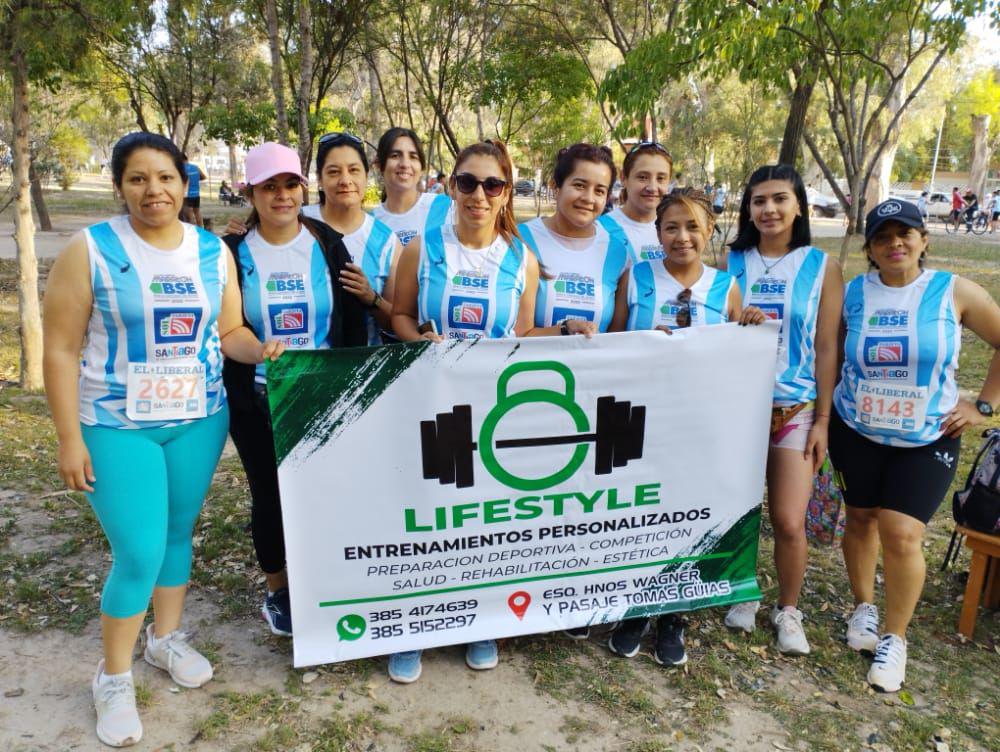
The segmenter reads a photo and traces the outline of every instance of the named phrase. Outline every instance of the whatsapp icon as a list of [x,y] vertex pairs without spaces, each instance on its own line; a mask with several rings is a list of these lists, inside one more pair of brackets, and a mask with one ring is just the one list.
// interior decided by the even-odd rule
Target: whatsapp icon
[[362,637],[366,630],[366,621],[361,615],[355,614],[349,614],[340,618],[337,623],[336,628],[341,641],[354,641]]

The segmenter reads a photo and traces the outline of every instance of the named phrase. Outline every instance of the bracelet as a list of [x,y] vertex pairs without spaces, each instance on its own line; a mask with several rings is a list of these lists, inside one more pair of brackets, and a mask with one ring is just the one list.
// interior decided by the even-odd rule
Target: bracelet
[[560,328],[560,335],[565,336],[569,335],[570,333],[568,325],[568,320],[565,319],[559,324]]
[[383,297],[378,293],[373,291],[373,298],[370,304],[368,304],[368,308],[374,309],[378,308],[379,304]]

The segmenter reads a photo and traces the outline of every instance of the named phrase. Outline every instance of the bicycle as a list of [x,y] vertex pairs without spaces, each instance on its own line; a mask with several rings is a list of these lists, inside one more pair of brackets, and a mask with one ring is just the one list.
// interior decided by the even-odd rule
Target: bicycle
[[971,222],[971,228],[964,211],[959,212],[953,211],[947,215],[940,216],[940,218],[947,234],[957,234],[971,230],[974,235],[981,235],[985,233],[989,226],[989,216],[981,210],[977,210]]

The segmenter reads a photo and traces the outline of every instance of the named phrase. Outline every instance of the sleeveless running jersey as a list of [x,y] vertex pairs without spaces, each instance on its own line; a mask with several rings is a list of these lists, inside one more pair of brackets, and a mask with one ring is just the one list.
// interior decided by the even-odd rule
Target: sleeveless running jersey
[[[666,325],[672,329],[677,327],[677,313],[684,307],[676,298],[685,288],[670,273],[661,261],[639,263],[632,267],[627,293],[629,315],[627,327],[629,331],[653,329],[660,325]],[[691,288],[690,309],[690,327],[723,323],[728,322],[728,294],[735,281],[728,273],[703,265],[702,275]]]
[[[364,221],[355,231],[343,236],[343,242],[353,262],[361,267],[374,291],[382,295],[390,275],[396,236],[388,226],[370,215],[366,215]],[[378,327],[371,313],[366,313],[366,320],[368,331],[368,344],[373,346],[381,344]],[[302,214],[323,223],[320,204],[303,207]]]
[[601,332],[606,332],[614,311],[614,301],[619,279],[628,265],[627,251],[623,242],[609,234],[603,227],[595,224],[596,233],[592,238],[578,239],[561,238],[547,228],[540,217],[519,225],[519,232],[552,279],[539,279],[534,321],[536,326],[545,327],[573,318],[595,322]]
[[184,424],[191,420],[152,421],[134,420],[125,415],[129,363],[166,365],[182,360],[197,359],[205,368],[206,414],[212,415],[225,405],[220,344],[217,321],[226,279],[226,250],[220,239],[205,230],[184,223],[184,237],[179,247],[169,252],[151,246],[135,233],[126,215],[88,227],[84,232],[87,242],[92,289],[94,299],[82,356],[80,379],[80,420],[82,424],[118,428],[163,427]]
[[201,175],[199,167],[188,161],[185,165],[185,170],[188,177],[188,181],[186,193],[186,198],[193,198],[200,197],[200,183]]
[[827,259],[825,252],[810,246],[802,246],[777,259],[771,259],[766,264],[756,248],[743,251],[731,251],[728,256],[728,270],[740,286],[744,307],[755,304],[769,318],[781,321],[778,346],[774,402],[782,407],[812,401],[816,396],[815,367],[815,338],[818,312]]
[[[267,243],[254,228],[242,240],[238,249],[243,279],[243,303],[246,319],[262,341],[277,339],[283,341],[287,349],[298,350],[325,349],[329,347],[329,324],[333,306],[332,286],[326,261],[317,239],[303,226],[291,242],[278,246]],[[264,363],[256,365],[255,380],[259,383],[266,383]]]
[[475,250],[467,249],[459,243],[452,224],[430,229],[421,245],[418,272],[418,303],[419,323],[434,319],[440,335],[447,339],[498,338],[512,336],[517,319],[520,299],[525,287],[525,247],[516,239],[509,245],[501,235],[487,248]]
[[942,419],[957,405],[958,391],[954,374],[958,364],[961,341],[961,328],[953,297],[955,276],[947,272],[924,270],[917,279],[905,287],[897,288],[883,285],[876,270],[857,277],[847,285],[843,313],[847,332],[842,378],[834,393],[834,405],[843,420],[864,436],[876,442],[903,447],[921,446],[934,442],[942,435]]
[[431,228],[445,224],[452,224],[454,217],[454,204],[447,194],[436,194],[422,193],[412,208],[406,212],[399,214],[388,211],[384,203],[377,206],[372,210],[372,216],[389,226],[396,234],[404,247],[417,234],[425,235]]
[[654,222],[638,222],[628,217],[619,206],[609,213],[602,215],[597,221],[610,234],[620,239],[627,249],[630,263],[638,263],[642,261],[652,261],[661,259],[665,256],[656,231]]

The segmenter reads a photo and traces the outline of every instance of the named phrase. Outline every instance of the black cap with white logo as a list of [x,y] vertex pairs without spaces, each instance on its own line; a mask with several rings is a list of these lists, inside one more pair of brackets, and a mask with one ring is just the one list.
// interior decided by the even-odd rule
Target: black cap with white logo
[[890,199],[879,204],[867,214],[865,226],[865,238],[866,242],[870,241],[879,228],[887,221],[896,221],[908,226],[916,228],[924,228],[923,218],[917,206],[907,201],[895,199]]

